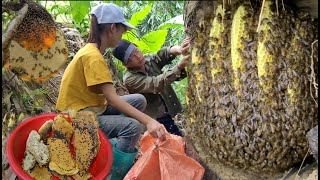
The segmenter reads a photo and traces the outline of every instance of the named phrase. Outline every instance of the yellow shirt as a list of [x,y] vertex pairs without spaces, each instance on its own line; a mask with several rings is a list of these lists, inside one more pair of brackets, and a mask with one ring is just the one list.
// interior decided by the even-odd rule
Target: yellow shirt
[[98,108],[102,113],[106,108],[107,103],[105,96],[96,92],[91,91],[89,88],[91,86],[109,82],[112,83],[112,76],[108,67],[102,55],[98,49],[92,44],[89,43],[79,50],[73,59],[66,68],[62,78],[60,88],[59,95],[57,100],[56,109],[62,111],[71,110],[80,110],[86,108]]

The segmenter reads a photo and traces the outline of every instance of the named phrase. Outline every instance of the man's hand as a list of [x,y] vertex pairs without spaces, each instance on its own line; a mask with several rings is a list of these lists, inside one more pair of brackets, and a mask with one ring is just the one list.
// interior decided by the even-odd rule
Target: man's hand
[[183,54],[181,55],[186,55],[190,54],[188,52],[188,50],[190,46],[190,41],[189,37],[186,37],[181,45],[182,46],[175,45],[177,46],[172,46],[170,49],[170,53],[176,56],[180,55]]
[[182,60],[180,61],[178,65],[177,65],[180,70],[184,69],[188,64],[190,57],[190,55],[186,55],[188,56],[184,56]]
[[181,46],[181,54],[185,56],[190,54],[189,53],[188,51],[190,47],[190,38],[188,37],[186,37],[183,42]]
[[166,136],[165,135],[166,131],[164,126],[157,121],[153,119],[149,121],[146,126],[148,131],[152,137],[157,138],[158,138],[162,141],[166,140]]

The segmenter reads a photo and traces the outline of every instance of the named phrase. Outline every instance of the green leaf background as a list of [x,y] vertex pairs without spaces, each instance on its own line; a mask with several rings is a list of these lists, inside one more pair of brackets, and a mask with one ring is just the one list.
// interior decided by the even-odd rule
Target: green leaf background
[[164,43],[166,39],[168,32],[167,30],[157,30],[146,34],[137,41],[135,42],[144,54],[149,53],[158,52],[156,51],[160,50]]
[[71,11],[70,12],[75,22],[79,23],[84,19],[86,15],[88,15],[91,9],[90,2],[91,1],[69,1],[71,9]]

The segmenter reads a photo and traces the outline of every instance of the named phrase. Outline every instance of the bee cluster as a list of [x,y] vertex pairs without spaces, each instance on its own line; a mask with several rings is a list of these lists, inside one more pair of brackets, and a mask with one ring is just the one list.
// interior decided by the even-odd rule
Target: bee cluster
[[55,23],[51,15],[47,12],[45,8],[38,4],[34,2],[30,1],[31,2],[27,2],[28,6],[28,10],[23,20],[19,25],[15,34],[14,39],[24,48],[29,50],[38,52],[46,50],[52,47],[55,41],[55,34],[56,32]]
[[249,1],[240,1],[231,5],[219,4],[215,7],[215,12],[211,20],[206,22],[199,22],[193,35],[195,39],[191,42],[192,52],[192,64],[189,68],[187,98],[187,133],[194,135],[193,141],[201,152],[206,155],[205,161],[209,164],[220,163],[229,167],[246,170],[253,173],[275,174],[285,171],[295,163],[300,162],[308,151],[308,145],[305,133],[317,124],[317,96],[312,88],[311,75],[311,71],[317,72],[317,64],[318,52],[312,44],[317,38],[317,23],[307,14],[294,12],[288,6],[284,9],[278,9],[274,1],[265,1],[262,13],[260,4]]

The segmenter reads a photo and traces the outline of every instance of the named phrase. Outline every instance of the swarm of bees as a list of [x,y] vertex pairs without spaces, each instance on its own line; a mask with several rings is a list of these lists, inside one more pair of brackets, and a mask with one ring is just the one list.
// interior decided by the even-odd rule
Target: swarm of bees
[[210,165],[220,163],[228,167],[246,170],[251,173],[272,175],[282,172],[290,168],[294,163],[301,162],[308,150],[308,145],[305,135],[312,127],[317,126],[317,97],[310,81],[311,71],[317,73],[317,64],[318,52],[315,48],[317,44],[317,24],[308,14],[295,12],[288,7],[278,8],[274,1],[266,0],[263,7],[260,3],[248,1],[240,1],[231,5],[221,3],[217,5],[213,17],[206,26],[204,22],[199,22],[198,30],[192,43],[192,67],[190,65],[187,94],[187,132],[193,135],[193,140],[199,151],[206,156],[205,161]]

